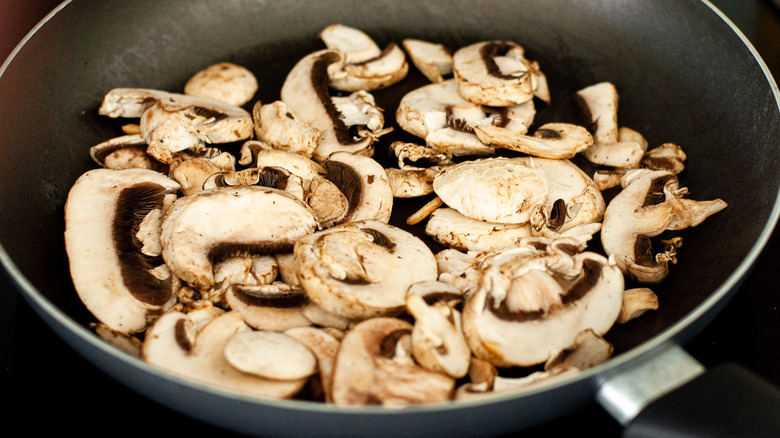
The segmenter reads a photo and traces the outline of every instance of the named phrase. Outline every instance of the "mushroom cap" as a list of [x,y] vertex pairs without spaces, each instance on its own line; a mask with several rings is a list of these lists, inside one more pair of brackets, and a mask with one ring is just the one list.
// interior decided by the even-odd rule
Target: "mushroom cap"
[[533,207],[545,202],[548,188],[548,182],[545,173],[540,169],[519,161],[507,158],[497,157],[463,162],[446,168],[434,179],[433,186],[436,193],[447,205],[465,216],[479,220],[500,223],[524,223],[529,221]]
[[[161,213],[175,196],[180,184],[157,172],[144,169],[111,170],[107,169],[93,169],[80,176],[70,190],[65,206],[65,243],[73,282],[80,299],[95,317],[111,329],[121,333],[137,332],[146,328],[152,318],[173,304],[178,281],[162,263],[158,253],[144,252],[144,242],[159,237],[159,229],[147,229],[145,220]],[[150,237],[142,237],[142,233],[151,233]]]
[[[536,256],[522,247],[497,253],[482,261],[479,286],[467,299],[463,312],[463,326],[469,345],[476,356],[501,367],[512,366],[529,366],[545,362],[551,355],[573,343],[578,333],[590,328],[598,335],[603,335],[612,327],[620,311],[624,282],[622,273],[603,256],[588,251],[571,256],[551,255]],[[564,261],[577,275],[566,274],[550,267]]]
[[524,57],[524,49],[516,43],[509,41],[483,41],[460,48],[453,54],[453,72],[458,85],[459,92],[466,100],[481,105],[502,107],[520,104],[534,98],[534,92],[529,63]]
[[527,223],[517,224],[503,224],[478,220],[467,217],[451,208],[439,208],[431,214],[424,231],[435,240],[449,247],[464,251],[491,251],[498,250],[515,245],[522,239],[532,235],[531,227]]
[[161,240],[163,244],[163,258],[174,273],[185,281],[197,287],[208,287],[214,284],[213,267],[215,261],[237,254],[263,255],[289,251],[296,239],[315,230],[317,226],[317,219],[311,209],[299,199],[281,190],[257,186],[227,186],[206,190],[177,200],[164,219]]
[[341,225],[301,237],[296,241],[294,251],[298,278],[302,286],[312,300],[327,311],[356,320],[399,313],[404,308],[407,288],[415,282],[437,279],[436,261],[431,251],[419,238],[404,230],[376,220],[362,220]]
[[224,355],[226,360],[237,369],[245,373],[273,380],[292,381],[306,379],[317,371],[317,361],[315,355],[309,348],[299,341],[282,333],[267,331],[241,331],[231,335],[224,347]]
[[224,350],[233,335],[252,330],[244,322],[239,312],[228,311],[210,321],[196,334],[187,315],[179,312],[170,312],[157,319],[147,332],[142,351],[144,360],[171,373],[247,395],[270,398],[288,398],[299,392],[305,384],[306,379],[288,380],[272,380],[245,373],[234,367],[225,357]]
[[243,105],[251,100],[258,88],[258,83],[254,74],[243,66],[227,62],[221,62],[209,66],[199,71],[188,80],[184,87],[184,94],[193,96],[206,98],[237,106]]

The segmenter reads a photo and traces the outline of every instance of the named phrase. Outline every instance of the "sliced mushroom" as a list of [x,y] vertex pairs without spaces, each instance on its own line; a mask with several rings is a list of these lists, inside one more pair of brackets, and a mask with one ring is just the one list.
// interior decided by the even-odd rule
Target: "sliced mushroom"
[[435,179],[433,184],[436,194],[450,207],[470,218],[484,221],[500,223],[523,223],[528,222],[534,207],[544,203],[547,195],[548,183],[546,175],[541,169],[513,159],[498,157],[463,162],[446,168]]
[[332,390],[333,402],[337,405],[367,405],[376,404],[398,406],[426,402],[443,402],[449,400],[454,387],[454,379],[443,374],[427,370],[403,358],[395,359],[396,347],[398,340],[412,331],[412,327],[408,322],[393,318],[379,317],[361,322],[348,332],[342,341],[333,371]]
[[444,373],[454,378],[461,378],[467,374],[471,357],[471,353],[462,330],[461,313],[453,308],[445,301],[439,301],[429,305],[422,296],[415,294],[408,294],[406,300],[407,311],[413,316],[415,320],[411,335],[411,345],[414,358],[420,365],[430,370]]
[[255,162],[255,167],[264,168],[281,168],[292,174],[299,176],[304,182],[305,188],[307,188],[310,181],[319,176],[325,176],[327,172],[324,167],[311,159],[299,154],[288,151],[284,151],[272,149],[260,149],[255,152],[254,160]]
[[254,130],[257,138],[275,149],[293,152],[311,159],[316,149],[320,135],[320,131],[299,120],[287,107],[283,101],[275,101],[269,104],[263,104],[258,100],[253,109]]
[[436,253],[435,258],[439,274],[438,281],[452,285],[464,294],[470,293],[477,285],[480,273],[477,266],[481,259],[480,252],[473,251],[463,252],[459,250],[448,248]]
[[204,184],[212,175],[224,172],[234,171],[235,167],[235,163],[231,154],[226,152],[212,158],[200,157],[196,157],[185,159],[176,165],[170,173],[172,178],[178,182],[181,186],[183,195],[188,196],[203,190]]
[[658,297],[650,288],[632,288],[624,291],[623,296],[623,301],[620,314],[616,323],[623,324],[640,316],[650,310],[657,310],[659,306]]
[[547,123],[536,130],[533,136],[517,133],[505,128],[493,126],[477,126],[473,130],[481,142],[491,146],[520,152],[539,157],[559,159],[572,158],[578,153],[589,148],[593,143],[593,139],[590,133],[584,127],[566,123]]
[[389,145],[388,150],[398,159],[398,168],[404,170],[421,170],[439,166],[447,166],[453,164],[451,155],[441,153],[427,146],[400,141],[395,141]]
[[362,220],[341,225],[299,238],[295,245],[295,260],[298,279],[310,298],[327,311],[357,320],[378,316],[398,314],[404,308],[407,289],[412,283],[437,279],[436,261],[430,250],[421,240],[408,232],[376,220]]
[[279,282],[268,284],[251,285],[243,284],[235,284],[228,288],[226,295],[227,302],[231,308],[240,312],[249,326],[258,330],[281,332],[296,327],[303,327],[310,326],[311,322],[303,313],[303,308],[309,304],[309,298],[302,289]]
[[601,336],[597,334],[591,329],[586,329],[576,335],[573,344],[563,349],[548,360],[545,364],[545,370],[552,370],[558,368],[575,368],[579,370],[584,370],[592,368],[605,362],[613,355],[614,347]]
[[697,225],[713,214],[725,208],[727,204],[723,200],[697,201],[682,198],[687,190],[679,187],[679,182],[676,176],[669,172],[638,169],[628,172],[624,177],[624,189],[614,197],[606,207],[601,233],[601,240],[606,254],[613,258],[625,275],[643,283],[659,283],[668,273],[668,263],[675,260],[676,248],[669,248],[666,252],[655,253],[650,239],[667,230],[679,230]]
[[[532,67],[526,58],[524,49],[516,43],[509,41],[485,41],[472,44],[459,49],[453,54],[453,72],[457,82],[459,92],[465,99],[480,105],[504,107],[520,104],[533,99],[535,82],[544,86],[546,81],[532,80]],[[538,67],[534,66],[535,73],[539,74]]]
[[251,100],[258,88],[257,78],[245,67],[230,62],[221,62],[209,66],[193,75],[184,86],[184,94],[187,95],[206,98],[237,106],[243,105]]
[[349,204],[349,209],[342,221],[347,222],[357,221],[365,219],[373,219],[388,223],[392,210],[393,200],[392,191],[389,180],[384,168],[375,160],[369,157],[342,152],[335,152],[322,164],[327,173],[327,179],[334,183],[344,194]]
[[618,124],[618,92],[614,85],[608,82],[602,82],[587,87],[578,91],[575,95],[574,99],[588,125],[588,129],[592,132],[594,142],[592,146],[585,150],[582,154],[587,160],[595,164],[612,167],[625,168],[635,167],[641,159],[645,149],[641,143],[633,139],[620,140]]
[[441,172],[442,168],[438,166],[422,169],[405,169],[389,168],[385,169],[391,189],[392,196],[395,198],[408,198],[425,196],[434,192],[433,185],[433,181],[437,175]]
[[263,378],[278,381],[299,381],[307,378],[317,372],[317,360],[313,352],[305,345],[294,338],[282,333],[267,331],[244,330],[231,335],[224,346],[224,357],[235,368],[245,373]]
[[461,304],[464,299],[464,295],[461,290],[448,283],[437,280],[432,280],[428,281],[424,281],[412,284],[407,291],[407,300],[410,295],[416,295],[421,297],[425,303],[432,305],[438,302],[443,302],[451,307],[455,307]]
[[446,46],[439,44],[417,39],[404,39],[401,44],[409,56],[412,62],[421,73],[432,82],[436,83],[444,81],[443,76],[452,74],[452,53]]
[[214,284],[213,266],[216,261],[238,254],[263,255],[289,251],[296,239],[315,230],[317,226],[316,216],[306,204],[285,192],[269,188],[254,186],[239,186],[235,187],[220,187],[178,199],[170,209],[162,225],[163,257],[170,268],[180,278],[194,286],[207,288]]
[[687,156],[680,146],[673,143],[665,143],[657,147],[647,151],[643,156],[640,162],[640,167],[652,170],[664,170],[676,174],[681,173],[684,169]]
[[334,72],[331,77],[330,86],[338,90],[351,92],[361,90],[369,91],[389,86],[399,81],[405,77],[408,71],[408,64],[404,53],[397,44],[391,43],[384,50],[380,50],[372,38],[361,30],[341,24],[334,24],[327,27],[320,33],[320,37],[328,48],[337,50],[343,53],[345,58],[345,63],[342,70]]
[[424,231],[435,240],[449,247],[463,251],[491,251],[505,248],[518,244],[522,239],[533,235],[530,225],[526,223],[514,224],[505,224],[483,221],[467,217],[451,208],[439,208],[431,214]]
[[307,379],[289,380],[275,380],[263,378],[240,371],[228,362],[224,354],[225,348],[232,336],[238,333],[247,332],[251,330],[244,322],[239,312],[232,311],[225,313],[208,323],[196,334],[191,321],[185,314],[177,312],[168,313],[157,319],[147,332],[142,350],[144,360],[151,364],[174,374],[190,378],[198,382],[214,385],[242,394],[270,398],[288,398],[300,392]]
[[98,113],[114,118],[121,117],[140,118],[140,132],[148,145],[147,154],[164,163],[171,163],[173,153],[190,148],[201,147],[205,144],[233,142],[248,139],[253,133],[253,125],[251,115],[239,107],[214,100],[149,89],[118,88],[111,91],[105,96]]
[[[332,379],[333,371],[339,347],[340,347],[340,341],[325,330],[313,327],[299,327],[286,330],[284,334],[292,338],[297,340],[308,347],[314,354],[317,360],[317,367],[319,387],[317,389],[322,392],[322,399],[327,402],[332,402]],[[315,393],[315,398],[318,398]]]
[[475,355],[500,367],[529,366],[545,362],[558,351],[572,345],[578,333],[590,329],[600,336],[610,329],[618,316],[622,300],[623,276],[619,269],[598,253],[586,252],[569,255],[563,253],[539,254],[531,247],[522,246],[490,255],[481,261],[479,286],[468,297],[463,310],[463,326],[470,348]]
[[179,186],[176,182],[157,172],[144,169],[111,170],[107,169],[94,169],[80,176],[70,190],[65,206],[65,242],[74,286],[81,300],[93,315],[109,328],[121,333],[139,332],[146,328],[153,318],[173,305],[179,283],[159,257],[160,217],[176,197]]
[[[377,124],[377,116],[382,114],[372,110],[371,127],[350,126],[345,123],[342,112],[347,109],[346,101],[341,101],[343,108],[339,109],[329,91],[329,82],[332,72],[342,70],[345,60],[343,54],[339,51],[326,49],[309,54],[299,61],[289,73],[282,87],[281,98],[291,112],[303,122],[321,132],[317,149],[313,156],[316,161],[323,161],[334,151],[345,151],[353,153],[373,154],[373,141],[385,132],[382,126]],[[366,112],[371,105],[365,102],[356,112]],[[364,98],[367,93],[361,93],[357,96]]]
[[102,167],[117,170],[133,168],[151,169],[164,172],[166,167],[154,159],[146,153],[147,146],[146,142],[140,134],[129,134],[105,141],[90,148],[90,155],[93,160]]

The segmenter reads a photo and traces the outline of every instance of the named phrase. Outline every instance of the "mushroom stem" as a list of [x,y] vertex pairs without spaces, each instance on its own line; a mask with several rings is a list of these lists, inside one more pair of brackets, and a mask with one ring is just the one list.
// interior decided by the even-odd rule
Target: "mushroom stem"
[[437,209],[443,205],[443,201],[437,195],[416,212],[408,217],[406,223],[409,225],[413,225],[417,224],[423,220],[427,217]]

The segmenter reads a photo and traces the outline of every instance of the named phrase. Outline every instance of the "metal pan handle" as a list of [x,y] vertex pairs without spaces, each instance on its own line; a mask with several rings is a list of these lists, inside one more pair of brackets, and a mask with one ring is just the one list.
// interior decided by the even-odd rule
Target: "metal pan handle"
[[780,389],[741,366],[734,364],[725,364],[708,371],[676,344],[669,344],[648,360],[620,371],[604,380],[595,398],[616,420],[625,426],[623,436],[628,437],[742,437],[780,437]]

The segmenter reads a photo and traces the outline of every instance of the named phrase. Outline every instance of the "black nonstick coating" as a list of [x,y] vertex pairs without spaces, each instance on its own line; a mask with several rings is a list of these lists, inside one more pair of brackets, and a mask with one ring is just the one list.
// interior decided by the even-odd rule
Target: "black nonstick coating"
[[[316,33],[329,24],[339,22],[361,28],[382,44],[410,37],[446,43],[452,47],[487,39],[512,39],[526,46],[529,58],[539,62],[552,88],[553,105],[539,107],[538,123],[550,120],[580,122],[568,98],[577,89],[605,79],[614,83],[621,94],[619,123],[642,132],[653,147],[669,141],[681,145],[688,155],[687,169],[680,177],[693,199],[724,198],[730,207],[696,228],[679,232],[685,243],[668,279],[656,288],[661,308],[608,334],[619,354],[613,362],[641,359],[641,355],[663,340],[685,341],[696,333],[729,298],[777,218],[780,128],[776,90],[744,42],[705,3],[694,1],[569,2],[361,2],[327,1],[233,2],[75,1],[65,6],[29,40],[0,77],[0,176],[3,259],[21,285],[22,292],[69,343],[122,380],[134,385],[172,385],[206,405],[231,400],[239,411],[257,409],[263,419],[305,414],[334,431],[353,422],[356,428],[410,421],[423,431],[445,421],[456,435],[468,432],[461,425],[472,422],[487,433],[493,417],[544,401],[561,413],[589,398],[597,372],[561,388],[492,403],[417,410],[402,414],[343,412],[284,403],[269,404],[233,399],[220,393],[173,381],[101,347],[84,328],[92,319],[77,298],[70,282],[62,238],[64,201],[72,182],[92,166],[87,148],[119,133],[120,122],[98,116],[96,110],[105,92],[118,86],[179,90],[192,73],[216,61],[232,61],[250,68],[260,79],[259,101],[277,100],[282,81],[294,62],[310,51],[323,47]],[[375,95],[390,116],[401,94],[425,82],[415,70],[405,82]],[[520,414],[498,426],[507,430],[545,420],[556,413],[533,408],[534,414]],[[417,205],[413,202],[392,219],[396,222]],[[197,408],[195,402],[176,407],[185,411]],[[152,389],[139,389],[153,397],[161,397]],[[402,133],[381,139],[385,145]]]

